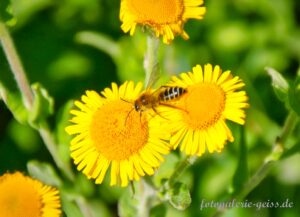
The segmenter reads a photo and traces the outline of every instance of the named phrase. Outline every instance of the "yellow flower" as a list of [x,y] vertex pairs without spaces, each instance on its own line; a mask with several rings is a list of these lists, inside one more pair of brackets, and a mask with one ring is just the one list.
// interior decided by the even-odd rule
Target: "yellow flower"
[[183,29],[184,25],[188,19],[202,19],[206,11],[206,7],[201,7],[203,4],[203,0],[121,0],[120,17],[122,22],[121,29],[126,33],[130,31],[130,35],[133,35],[135,31],[136,25],[148,26],[152,29],[156,36],[156,37],[163,36],[163,43],[169,44],[173,40],[175,35],[181,35],[186,41],[189,37],[188,35]]
[[45,185],[39,181],[25,176],[21,172],[17,172],[12,174],[6,173],[0,177],[0,217],[57,217],[61,216],[59,192],[55,188]]
[[186,88],[187,92],[176,102],[177,109],[165,107],[163,115],[171,121],[168,124],[173,131],[170,142],[174,149],[180,144],[180,150],[189,155],[202,155],[207,148],[210,153],[217,151],[221,151],[227,141],[233,142],[234,139],[231,132],[226,123],[226,119],[242,125],[245,123],[245,114],[244,109],[249,106],[247,102],[248,98],[245,91],[238,90],[245,85],[238,76],[233,77],[230,71],[222,72],[219,66],[212,67],[212,65],[208,64],[204,66],[204,70],[198,65],[193,68],[193,72],[182,73],[179,78],[175,76],[172,77],[171,86],[180,86]]
[[119,87],[114,82],[111,89],[107,88],[101,92],[102,96],[94,91],[86,91],[86,95],[82,96],[81,101],[75,101],[75,105],[79,108],[70,112],[75,116],[70,120],[74,124],[65,128],[69,134],[76,135],[71,142],[71,157],[73,158],[78,170],[83,172],[89,178],[94,178],[96,183],[102,183],[107,170],[111,165],[110,174],[111,178],[110,185],[122,184],[120,186],[128,186],[128,180],[137,180],[146,174],[151,175],[154,173],[154,169],[159,167],[160,163],[163,159],[162,154],[167,154],[170,148],[168,144],[165,132],[160,131],[158,119],[135,111],[132,103],[139,95],[143,85],[140,82],[135,88],[133,82],[126,82]]

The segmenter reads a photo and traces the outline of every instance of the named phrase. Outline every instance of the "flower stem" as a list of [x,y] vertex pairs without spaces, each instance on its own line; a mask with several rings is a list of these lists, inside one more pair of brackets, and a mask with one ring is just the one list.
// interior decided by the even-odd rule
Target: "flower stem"
[[9,33],[4,23],[0,21],[0,41],[2,45],[3,49],[8,60],[10,66],[13,73],[18,86],[22,93],[22,97],[24,104],[29,111],[32,108],[33,104],[33,94],[30,87],[22,64],[19,58],[13,42]]
[[[287,140],[289,136],[293,131],[295,127],[298,123],[299,119],[296,113],[292,111],[290,111],[290,112],[286,119],[281,133],[277,138],[273,146],[273,148],[270,154],[265,158],[264,162],[261,166],[248,181],[240,191],[239,191],[230,198],[227,202],[229,202],[233,200],[233,199],[240,200],[244,199],[248,194],[260,184],[262,180],[266,178],[269,173],[280,159],[282,155],[284,152],[284,147]],[[227,210],[224,208],[217,210],[213,217],[217,217],[222,216],[222,214]]]
[[186,169],[192,165],[196,161],[198,157],[196,156],[187,156],[185,159],[178,164],[173,173],[168,180],[166,184],[167,188],[172,188],[172,187],[176,182],[181,175],[183,174]]
[[155,195],[155,193],[154,189],[150,186],[142,179],[139,184],[139,188],[138,192],[139,192],[137,200],[138,200],[137,209],[137,216],[142,217],[149,217],[150,215],[151,202],[151,198]]
[[[150,82],[151,84],[151,79],[156,78],[158,78],[158,70],[155,68],[158,64],[158,55],[159,43],[159,39],[154,36],[149,35],[148,37],[147,35],[147,49],[144,60],[144,66],[146,75],[145,78],[145,85],[149,85]],[[155,73],[157,74],[152,74]]]
[[64,163],[59,156],[58,153],[57,147],[54,140],[53,136],[50,131],[47,123],[43,124],[44,127],[40,127],[38,130],[39,133],[46,146],[54,161],[57,166],[64,174],[70,180],[74,180],[74,176],[72,171],[69,165]]
[[[148,34],[147,39],[147,48],[144,59],[145,79],[145,83],[146,87],[149,87],[149,82],[151,83],[152,81],[149,81],[154,78],[152,77],[158,77],[158,71],[153,69],[158,65],[158,54],[159,40],[156,38]],[[137,212],[137,216],[142,217],[149,217],[150,215],[150,208],[151,198],[154,194],[154,190],[152,184],[149,180],[147,181],[146,181],[142,179],[139,184],[139,188],[137,198],[138,196],[138,203],[136,204]]]
[[[34,97],[25,72],[22,64],[18,55],[12,39],[4,23],[0,22],[0,41],[11,68],[11,72],[12,72],[22,95],[23,102],[29,112],[31,111],[34,103]],[[57,147],[55,143],[52,135],[48,128],[38,128],[39,133],[58,168],[60,168],[69,179],[72,180],[73,176],[71,169],[59,158]]]

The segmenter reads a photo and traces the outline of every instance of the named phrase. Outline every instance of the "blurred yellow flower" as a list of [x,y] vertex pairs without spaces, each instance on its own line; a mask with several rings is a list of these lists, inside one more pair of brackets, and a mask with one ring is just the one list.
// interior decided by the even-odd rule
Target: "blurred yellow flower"
[[219,66],[212,67],[212,65],[208,64],[204,66],[204,72],[202,67],[198,65],[193,68],[193,72],[182,73],[179,78],[175,76],[172,77],[171,86],[178,86],[186,88],[187,92],[176,103],[177,109],[165,107],[164,116],[171,121],[167,122],[171,130],[173,130],[170,142],[174,149],[180,144],[180,150],[189,155],[202,155],[207,148],[210,153],[217,151],[221,151],[228,139],[231,143],[234,139],[231,132],[226,123],[227,119],[242,125],[245,123],[245,113],[244,109],[248,107],[248,98],[245,91],[238,90],[245,85],[242,80],[237,76],[233,77],[230,71],[222,72]]
[[55,188],[45,185],[39,181],[25,176],[21,172],[17,172],[12,174],[6,173],[0,177],[0,217],[57,217],[61,216],[59,192]]
[[189,37],[188,35],[183,29],[184,25],[188,19],[202,19],[206,11],[206,8],[200,5],[203,5],[203,0],[121,0],[120,19],[122,22],[121,29],[126,33],[130,31],[130,35],[134,34],[136,26],[138,25],[150,27],[153,31],[155,33],[156,37],[163,36],[163,43],[169,44],[173,40],[176,35],[181,35],[186,41]]
[[75,101],[75,105],[79,108],[70,112],[75,116],[70,121],[74,123],[65,129],[69,134],[76,135],[71,142],[71,157],[73,158],[78,170],[82,171],[89,178],[94,178],[96,183],[102,183],[107,170],[111,165],[110,174],[110,185],[120,185],[124,187],[128,185],[128,180],[137,180],[146,174],[151,175],[154,173],[154,169],[159,167],[160,163],[163,159],[162,154],[167,154],[170,148],[168,143],[164,140],[167,140],[165,132],[160,131],[159,122],[154,118],[149,115],[145,115],[135,111],[131,102],[138,98],[142,88],[142,84],[138,83],[135,87],[133,82],[126,82],[119,87],[114,82],[111,89],[107,88],[101,92],[102,96],[94,91],[86,91],[86,95],[81,96],[82,101]]

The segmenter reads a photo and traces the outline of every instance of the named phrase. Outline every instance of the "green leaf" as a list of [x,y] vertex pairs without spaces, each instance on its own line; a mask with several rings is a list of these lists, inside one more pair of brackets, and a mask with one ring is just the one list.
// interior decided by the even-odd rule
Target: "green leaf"
[[172,174],[177,163],[178,163],[179,157],[174,153],[172,152],[166,156],[165,159],[165,160],[161,165],[159,169],[160,170],[157,170],[154,177],[152,177],[153,181],[156,186],[160,186],[163,180],[169,178]]
[[159,204],[155,206],[150,209],[150,217],[162,217],[166,216],[167,210],[167,208],[165,204],[161,203],[162,204]]
[[98,32],[82,31],[84,32],[80,32],[75,35],[75,41],[79,43],[86,44],[94,47],[104,52],[113,58],[113,59],[118,58],[120,57],[121,53],[119,45],[111,38],[109,36],[102,34]]
[[[108,207],[107,207],[108,205],[101,201],[97,200],[87,200],[86,203],[91,215],[89,216],[98,217],[112,217],[112,215]],[[86,216],[88,216],[87,214]]]
[[24,24],[28,23],[28,21],[33,19],[37,13],[43,10],[44,10],[50,6],[55,4],[55,1],[51,0],[10,0],[13,8],[13,12],[15,17],[16,17],[18,25],[18,27],[23,26],[24,26]]
[[117,67],[118,78],[119,77],[121,81],[129,80],[140,81],[144,79],[143,64],[144,55],[146,47],[146,38],[141,31],[137,30],[135,33],[135,37],[124,37],[117,42],[109,36],[102,34],[94,32],[85,31],[77,33],[75,37],[75,41],[79,43],[89,45],[98,49],[107,54],[112,58],[115,63]]
[[247,148],[245,138],[245,128],[243,127],[239,127],[240,129],[239,133],[240,137],[239,139],[238,136],[235,136],[235,143],[238,144],[239,144],[239,158],[237,168],[233,177],[233,181],[232,184],[233,188],[233,192],[238,192],[243,186],[248,179],[249,175],[248,173],[247,154]]
[[137,215],[137,211],[136,207],[138,203],[138,201],[132,197],[132,193],[128,190],[130,189],[128,187],[125,193],[124,191],[124,193],[120,199],[118,205],[118,215],[121,217],[136,217]]
[[52,114],[53,114],[54,108],[54,102],[53,98],[49,95],[46,89],[42,87],[42,85],[38,83],[32,84],[32,88],[34,96],[34,102],[32,110],[29,117],[29,123],[35,128],[39,128],[42,123]]
[[172,189],[168,190],[168,192],[167,192],[170,204],[175,208],[179,210],[184,210],[188,207],[190,206],[192,200],[191,199],[190,193],[188,188],[186,184],[178,182],[176,183],[175,183]]
[[287,81],[285,79],[279,72],[272,68],[268,67],[265,68],[265,69],[271,78],[272,80],[272,84],[275,94],[280,101],[285,102],[287,101],[288,95],[289,85]]
[[68,195],[64,195],[66,194],[63,192],[61,192],[61,198],[62,204],[62,208],[65,213],[67,217],[84,217],[79,208],[74,202],[69,199]]
[[282,154],[281,159],[284,159],[289,157],[295,154],[296,153],[300,153],[300,141],[298,142],[293,146],[289,149],[288,149]]
[[32,177],[36,178],[46,184],[53,186],[61,186],[62,184],[62,182],[54,169],[49,163],[43,163],[33,160],[34,161],[29,161],[27,164],[27,169],[29,173]]
[[299,117],[300,115],[300,75],[298,75],[296,79],[292,85],[291,86],[289,90],[289,104],[292,109],[296,112]]
[[27,124],[28,114],[28,112],[23,103],[21,95],[18,93],[14,93],[9,90],[0,82],[0,95],[2,99],[5,103],[6,105],[12,113],[14,117],[19,123],[23,124]]
[[73,102],[74,101],[70,100],[60,109],[57,115],[57,117],[55,133],[56,140],[58,144],[58,148],[59,154],[63,161],[65,162],[69,162],[70,160],[70,150],[69,146],[71,138],[66,132],[65,129],[69,124],[70,115],[70,111],[73,106]]
[[10,0],[1,0],[0,5],[0,21],[6,22],[5,23],[9,26],[13,26],[15,25],[17,20],[16,19],[13,14],[13,12],[12,5]]

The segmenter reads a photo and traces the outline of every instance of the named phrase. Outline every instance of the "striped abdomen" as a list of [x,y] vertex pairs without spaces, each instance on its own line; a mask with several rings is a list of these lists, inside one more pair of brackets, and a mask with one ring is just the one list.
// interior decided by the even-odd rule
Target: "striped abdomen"
[[160,101],[170,101],[178,98],[187,92],[187,90],[186,89],[181,87],[176,86],[174,87],[170,87],[164,88],[166,89],[159,94]]

